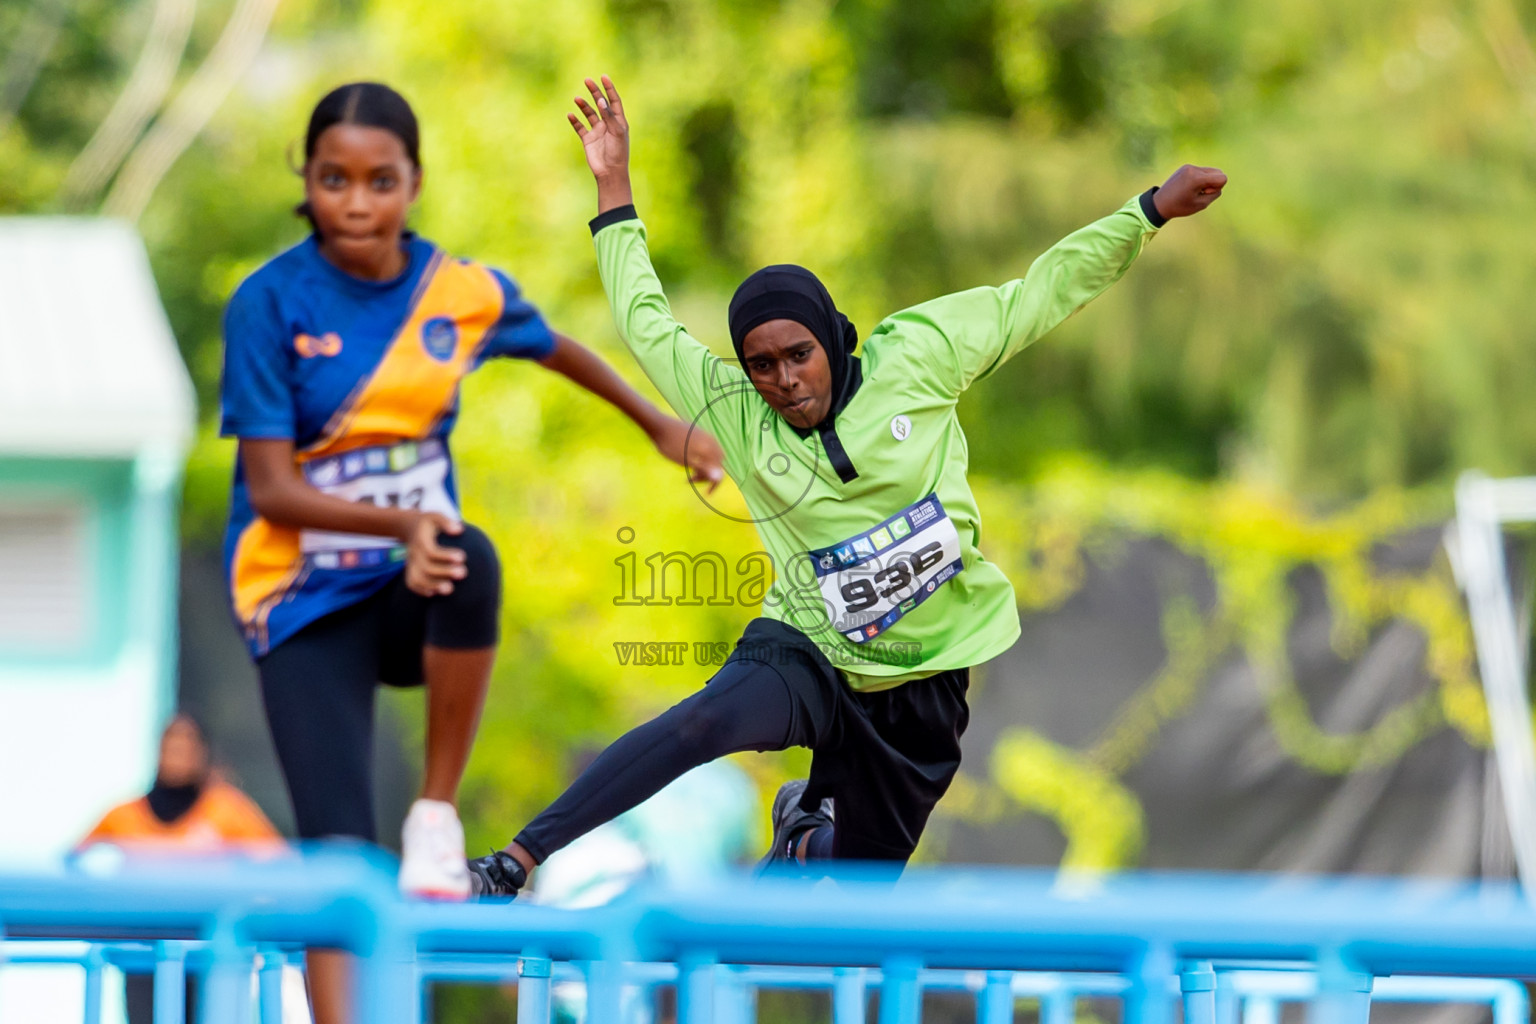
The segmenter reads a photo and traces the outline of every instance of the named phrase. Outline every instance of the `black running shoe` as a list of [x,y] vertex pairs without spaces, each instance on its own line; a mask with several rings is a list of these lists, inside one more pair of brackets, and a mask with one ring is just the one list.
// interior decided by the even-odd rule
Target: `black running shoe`
[[494,850],[489,855],[466,862],[470,877],[472,897],[485,897],[515,898],[527,880],[527,873],[521,864],[509,853],[504,850]]
[[798,865],[792,849],[805,832],[820,827],[834,825],[833,803],[831,798],[823,798],[817,811],[809,812],[802,809],[801,801],[809,780],[798,779],[789,781],[780,787],[772,806],[773,836],[770,849],[758,864],[759,872],[771,869],[776,865]]

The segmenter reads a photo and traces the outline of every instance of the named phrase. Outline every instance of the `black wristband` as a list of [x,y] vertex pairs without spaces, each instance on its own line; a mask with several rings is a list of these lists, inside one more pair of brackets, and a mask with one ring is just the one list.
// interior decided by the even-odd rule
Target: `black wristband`
[[1139,196],[1140,207],[1144,215],[1154,228],[1160,228],[1167,223],[1167,218],[1161,215],[1158,211],[1153,200],[1154,195],[1158,190],[1159,186],[1153,186]]
[[589,222],[589,228],[594,236],[604,228],[627,220],[638,219],[638,214],[633,204],[627,204],[609,210],[600,214]]

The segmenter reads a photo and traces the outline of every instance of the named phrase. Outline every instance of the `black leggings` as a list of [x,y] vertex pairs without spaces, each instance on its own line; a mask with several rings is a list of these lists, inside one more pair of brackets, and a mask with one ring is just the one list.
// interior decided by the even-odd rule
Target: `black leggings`
[[779,622],[760,619],[751,624],[736,651],[705,687],[653,720],[630,731],[607,748],[558,799],[515,838],[538,862],[588,831],[644,801],[690,769],[730,753],[808,747],[816,751],[805,801],[812,808],[824,796],[833,796],[837,821],[829,853],[841,859],[906,861],[915,847],[931,810],[945,792],[960,762],[959,738],[967,723],[967,670],[947,672],[874,693],[856,693],[804,636]]
[[580,776],[548,809],[518,835],[517,840],[538,862],[584,833],[636,806],[691,769],[734,752],[781,750],[793,745],[796,716],[790,690],[772,667],[745,661],[728,661],[704,688],[656,718],[628,732],[603,751]]
[[332,613],[304,627],[257,662],[269,726],[292,800],[299,838],[344,836],[376,841],[372,785],[374,694],[376,685],[413,686],[422,684],[422,649],[427,645],[452,649],[480,649],[497,644],[500,596],[500,568],[494,547],[483,532],[467,523],[461,535],[440,535],[439,542],[466,552],[466,575],[448,596],[422,597],[405,587],[403,572],[370,597]]

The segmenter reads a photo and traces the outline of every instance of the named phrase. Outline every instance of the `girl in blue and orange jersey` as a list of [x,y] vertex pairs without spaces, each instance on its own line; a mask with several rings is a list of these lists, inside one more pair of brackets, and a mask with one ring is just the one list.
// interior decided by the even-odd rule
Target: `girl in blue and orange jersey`
[[422,791],[404,826],[401,883],[406,891],[453,896],[468,894],[462,832],[453,803],[480,714],[495,653],[500,585],[496,553],[483,533],[461,521],[449,443],[462,377],[491,356],[533,359],[619,407],[647,432],[663,455],[688,467],[695,481],[716,482],[721,476],[719,446],[644,401],[592,352],[550,328],[506,274],[442,252],[404,227],[422,180],[416,119],[405,99],[384,85],[361,83],[341,87],[320,100],[305,139],[304,206],[315,233],[253,273],[232,296],[226,317],[222,433],[240,439],[226,552],[233,610],[259,670],[268,719],[303,838],[337,835],[374,839],[370,769],[374,686],[383,683],[427,686],[426,765]]

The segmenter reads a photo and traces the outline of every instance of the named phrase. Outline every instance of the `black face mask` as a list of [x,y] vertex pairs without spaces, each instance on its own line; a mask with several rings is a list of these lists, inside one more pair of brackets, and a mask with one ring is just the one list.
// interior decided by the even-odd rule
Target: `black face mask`
[[832,378],[832,402],[824,419],[810,429],[791,426],[801,438],[818,432],[832,464],[845,484],[858,476],[836,433],[835,421],[862,384],[861,362],[854,353],[858,338],[855,326],[837,309],[825,287],[811,271],[796,265],[774,265],[762,269],[749,276],[735,292],[729,308],[729,327],[735,351],[744,368],[743,347],[745,336],[754,328],[770,320],[787,319],[805,326],[827,354]]
[[203,779],[185,785],[175,786],[168,785],[157,777],[154,785],[147,795],[147,801],[151,811],[158,820],[164,824],[171,824],[189,812],[200,796],[203,788]]

